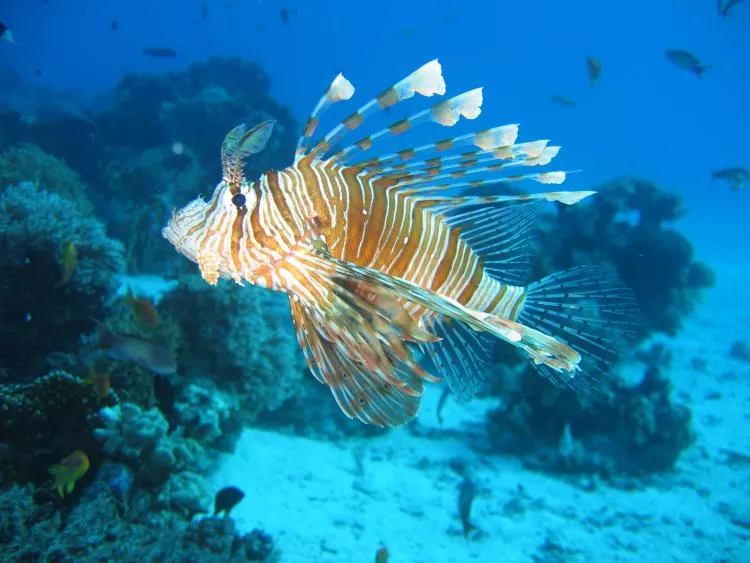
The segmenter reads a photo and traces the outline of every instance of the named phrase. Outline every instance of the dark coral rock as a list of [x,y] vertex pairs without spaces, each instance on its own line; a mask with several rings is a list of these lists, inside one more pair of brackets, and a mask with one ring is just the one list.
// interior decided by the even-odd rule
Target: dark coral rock
[[76,563],[82,561],[156,561],[167,563],[232,563],[244,561],[266,561],[273,549],[270,537],[258,531],[242,536],[236,530],[230,519],[205,519],[186,526],[181,520],[164,515],[151,515],[148,522],[134,522],[122,517],[123,503],[107,494],[81,498],[76,505],[59,510],[52,501],[36,499],[33,488],[16,486],[0,494],[0,550],[4,561],[58,561],[64,563]]
[[683,235],[665,225],[683,214],[679,197],[661,190],[651,182],[635,178],[620,178],[598,188],[596,196],[579,205],[559,207],[559,214],[545,222],[541,243],[542,273],[565,269],[583,263],[612,264],[623,280],[636,294],[642,314],[644,335],[652,331],[663,331],[673,336],[679,330],[683,318],[692,313],[704,289],[714,285],[714,275],[708,267],[694,260],[692,245]]
[[743,341],[735,341],[731,346],[729,352],[730,357],[746,362],[750,363],[750,343]]
[[657,367],[647,367],[641,383],[630,387],[614,378],[605,384],[602,395],[588,395],[559,390],[535,374],[526,374],[519,389],[508,398],[506,405],[491,412],[488,419],[488,428],[495,447],[502,451],[520,455],[525,465],[537,469],[558,473],[593,473],[609,478],[619,475],[639,476],[672,469],[681,453],[694,442],[690,412],[687,407],[673,403],[670,398],[670,384]]
[[[94,440],[93,431],[99,424],[97,409],[115,402],[113,397],[100,398],[92,388],[69,374],[61,371],[55,371],[27,383],[0,385],[0,441],[11,448],[2,454],[2,470],[18,482],[47,482],[50,478],[46,469],[78,448],[88,453],[93,466],[98,462],[97,455],[99,447]],[[92,475],[86,475],[83,480],[84,484]]]
[[[51,365],[51,355],[74,354],[79,351],[81,335],[89,332],[94,324],[90,317],[104,318],[107,310],[106,303],[116,286],[115,274],[123,270],[123,247],[119,242],[107,237],[104,227],[96,218],[83,214],[71,201],[29,183],[4,188],[0,193],[0,253],[3,259],[0,265],[0,325],[3,333],[3,344],[0,350],[0,366],[12,380],[19,381],[47,370]],[[62,276],[61,257],[64,248],[69,242],[75,245],[78,257],[74,273],[66,285],[56,287]]]
[[234,521],[230,518],[208,517],[191,524],[185,532],[185,543],[193,543],[204,549],[216,554],[225,556],[227,560],[250,561],[266,561],[273,552],[273,541],[271,536],[257,529],[248,534],[242,536],[236,532]]

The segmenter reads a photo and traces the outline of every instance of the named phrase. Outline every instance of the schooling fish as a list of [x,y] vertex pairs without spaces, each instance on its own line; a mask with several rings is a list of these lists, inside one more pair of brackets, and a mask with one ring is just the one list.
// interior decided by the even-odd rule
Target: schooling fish
[[711,65],[703,65],[695,55],[687,51],[678,49],[671,49],[664,52],[666,57],[673,65],[679,68],[690,72],[699,78],[703,78],[703,74]]
[[4,23],[0,22],[0,39],[2,39],[10,42],[14,42],[11,31],[10,30]]
[[132,311],[138,323],[147,327],[154,327],[158,325],[159,321],[158,314],[153,304],[148,298],[142,297],[136,297],[133,293],[131,288],[128,288],[126,295],[118,300],[118,304],[123,304],[128,306]]
[[731,9],[735,6],[744,0],[718,0],[717,7],[718,14],[724,17],[731,15]]
[[157,58],[172,58],[177,57],[177,52],[169,48],[159,47],[149,47],[142,50],[144,55],[151,56]]
[[573,99],[565,96],[553,95],[551,98],[552,101],[566,107],[575,107],[577,103]]
[[123,361],[131,361],[157,374],[164,375],[175,373],[177,368],[175,358],[169,349],[150,340],[136,335],[120,334],[114,333],[103,323],[94,319],[97,324],[99,339],[97,345],[110,358]]
[[592,87],[599,78],[601,74],[601,62],[597,59],[593,57],[588,57],[586,60],[587,67],[587,71],[589,78],[589,83]]
[[717,179],[726,181],[733,191],[740,191],[744,188],[745,182],[750,181],[750,169],[737,167],[735,168],[728,168],[715,171],[712,174],[712,179],[717,180]]
[[[204,280],[213,286],[222,278],[284,292],[288,297],[298,340],[313,376],[328,385],[344,414],[378,426],[400,426],[417,415],[425,382],[444,377],[456,398],[466,398],[478,391],[497,339],[520,349],[543,375],[564,388],[585,388],[616,360],[619,337],[632,338],[636,309],[632,292],[608,272],[592,267],[579,267],[527,284],[531,273],[530,245],[535,219],[545,208],[544,201],[572,205],[595,192],[550,192],[509,196],[502,186],[522,179],[555,185],[565,181],[566,171],[552,171],[502,176],[503,171],[549,164],[560,148],[543,141],[516,143],[518,124],[509,124],[362,160],[355,158],[386,138],[431,123],[446,127],[480,116],[483,89],[470,90],[399,121],[327,156],[345,137],[376,112],[415,96],[444,95],[446,88],[440,64],[434,59],[369,101],[309,148],[323,112],[331,105],[351,98],[355,87],[339,73],[314,109],[299,139],[294,163],[282,170],[265,172],[256,181],[244,177],[243,160],[264,148],[274,124],[266,121],[248,130],[243,124],[229,132],[222,145],[223,177],[207,202],[200,197],[174,213],[161,233],[181,253],[197,264]],[[428,355],[436,375],[430,373],[414,358],[415,345]],[[456,189],[469,189],[470,195],[454,196]],[[470,180],[473,174],[484,174],[486,179]],[[481,186],[484,195],[470,193]]]

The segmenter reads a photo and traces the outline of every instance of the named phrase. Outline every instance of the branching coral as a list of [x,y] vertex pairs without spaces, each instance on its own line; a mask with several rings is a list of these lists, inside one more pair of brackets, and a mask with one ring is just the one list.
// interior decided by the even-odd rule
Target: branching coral
[[[0,267],[0,301],[2,305],[0,323],[4,328],[3,345],[0,351],[0,366],[12,373],[13,378],[24,378],[44,370],[49,355],[53,353],[74,353],[78,351],[80,336],[92,328],[91,317],[104,318],[106,309],[105,303],[115,286],[114,275],[124,269],[122,244],[107,237],[104,227],[96,218],[85,215],[68,200],[30,183],[4,188],[0,195],[0,252],[3,257]],[[66,284],[56,287],[62,278],[62,250],[70,243],[77,249],[77,258],[72,276]]]

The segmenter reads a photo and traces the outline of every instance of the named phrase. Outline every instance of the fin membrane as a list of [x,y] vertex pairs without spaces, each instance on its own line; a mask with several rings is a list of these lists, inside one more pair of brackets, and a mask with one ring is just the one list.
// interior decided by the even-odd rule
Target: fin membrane
[[454,322],[438,316],[429,326],[431,332],[442,339],[438,342],[430,343],[420,345],[421,349],[427,354],[434,366],[436,373],[443,377],[455,399],[460,402],[466,401],[475,395],[481,386],[491,365],[491,352],[498,339],[486,333],[478,333],[460,323]]
[[582,357],[577,369],[572,372],[557,370],[549,365],[536,364],[534,368],[556,385],[576,390],[596,388],[598,379],[609,371],[636,338],[639,312],[633,292],[612,272],[595,266],[583,266],[550,275],[530,285],[525,301],[517,321],[552,337],[576,350]]

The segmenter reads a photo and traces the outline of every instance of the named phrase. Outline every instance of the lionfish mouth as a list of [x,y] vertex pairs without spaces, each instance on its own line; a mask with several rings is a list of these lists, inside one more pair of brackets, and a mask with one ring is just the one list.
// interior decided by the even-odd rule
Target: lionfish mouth
[[180,210],[173,210],[171,217],[162,230],[162,236],[174,246],[176,250],[193,262],[197,263],[198,251],[196,236],[190,236],[192,228],[196,223],[191,219],[197,217],[199,212],[198,207],[205,207],[206,203],[200,198],[192,202]]

